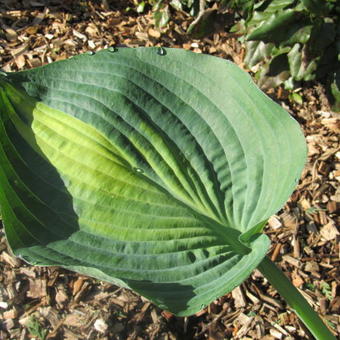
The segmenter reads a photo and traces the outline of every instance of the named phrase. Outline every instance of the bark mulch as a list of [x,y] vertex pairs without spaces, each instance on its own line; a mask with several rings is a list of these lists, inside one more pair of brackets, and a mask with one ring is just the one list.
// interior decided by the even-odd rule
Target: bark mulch
[[[259,272],[255,270],[251,277],[235,290],[215,301],[204,310],[188,318],[176,317],[155,307],[152,303],[127,290],[55,267],[33,267],[12,256],[5,241],[4,232],[0,226],[0,339],[67,339],[115,339],[119,340],[148,339],[312,339],[309,333]],[[301,123],[308,145],[308,161],[297,189],[282,210],[270,219],[266,231],[272,242],[270,255],[280,266],[336,335],[340,335],[339,255],[340,159],[339,139],[340,127],[340,118],[330,111],[323,88],[316,83],[305,89],[296,89],[303,99],[302,105],[288,101],[288,93],[281,89],[269,91],[269,95],[281,104]],[[215,55],[232,60],[242,68],[244,51],[235,38],[222,31],[202,40],[191,40],[184,33],[191,20],[186,14],[177,13],[170,24],[162,30],[155,29],[152,14],[137,15],[133,10],[127,11],[128,1],[32,1],[2,0],[0,4],[0,66],[6,71],[15,71],[35,67],[87,51],[94,51],[110,46],[125,45],[130,47],[143,46],[165,46],[178,47]]]

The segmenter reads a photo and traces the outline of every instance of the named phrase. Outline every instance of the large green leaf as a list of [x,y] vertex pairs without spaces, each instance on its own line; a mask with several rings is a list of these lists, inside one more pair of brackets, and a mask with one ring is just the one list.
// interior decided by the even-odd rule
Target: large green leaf
[[266,220],[282,206],[296,184],[305,160],[305,145],[298,125],[286,112],[258,89],[247,74],[231,63],[221,59],[177,49],[140,48],[136,49],[103,50],[96,54],[86,54],[39,68],[1,77],[0,92],[1,121],[0,126],[0,200],[7,238],[14,253],[31,263],[41,265],[58,265],[132,289],[149,298],[161,307],[180,315],[192,314],[241,283],[261,261],[268,249],[268,238],[260,233]]

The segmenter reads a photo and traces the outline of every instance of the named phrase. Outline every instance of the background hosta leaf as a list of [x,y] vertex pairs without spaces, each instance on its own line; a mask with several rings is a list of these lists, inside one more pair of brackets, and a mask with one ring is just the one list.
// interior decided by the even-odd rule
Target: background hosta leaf
[[316,15],[318,15],[322,16],[327,15],[330,10],[332,5],[330,1],[318,0],[302,0],[303,5],[305,6],[307,10]]
[[335,41],[337,41],[336,34],[336,25],[332,22],[318,22],[318,24],[314,26],[313,32],[309,46],[311,53],[317,55],[324,51],[325,49]]
[[340,69],[335,73],[334,73],[331,85],[331,89],[334,100],[332,108],[335,112],[339,112],[340,110]]
[[305,49],[301,48],[301,44],[295,44],[291,51],[287,54],[289,63],[290,72],[294,79],[299,80],[303,80],[307,81],[311,80],[315,78],[315,71],[317,67],[317,58],[311,60],[307,60],[306,53]]
[[[281,46],[290,46],[298,42],[304,44],[309,40],[311,33],[313,27],[302,13],[296,10],[290,9],[282,12],[274,13],[267,19],[261,23],[259,21],[259,27],[255,27],[247,36],[247,41],[261,41],[267,43],[274,43]],[[255,25],[253,24],[259,20],[254,13],[254,20],[249,23],[249,25]]]
[[268,217],[279,209],[292,192],[305,161],[305,146],[298,125],[283,109],[258,90],[249,77],[234,65],[221,59],[175,49],[160,50],[153,48],[125,49],[102,51],[94,55],[86,54],[29,71],[10,74],[1,80],[0,165],[0,200],[6,233],[14,253],[35,264],[61,266],[133,289],[147,297],[160,306],[180,315],[192,314],[241,283],[260,262],[268,249],[268,239],[259,233]]
[[247,41],[245,44],[247,50],[244,61],[246,65],[250,68],[254,67],[256,65],[263,60],[269,57],[271,54],[274,48],[274,44],[270,43],[265,43],[261,41]]
[[279,54],[258,70],[256,74],[257,83],[261,88],[265,89],[269,89],[279,85],[283,83],[288,80],[290,75],[287,69],[288,59],[286,53],[281,53],[283,54]]

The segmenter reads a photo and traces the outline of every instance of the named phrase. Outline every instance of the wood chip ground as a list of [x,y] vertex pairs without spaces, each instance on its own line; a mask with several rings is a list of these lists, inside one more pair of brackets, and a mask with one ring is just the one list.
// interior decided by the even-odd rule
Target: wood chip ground
[[[179,339],[207,339],[211,340],[230,339],[312,339],[309,333],[257,270],[239,288],[215,301],[204,310],[191,317],[181,318],[159,309],[148,301],[127,290],[58,268],[31,267],[11,255],[6,243],[3,230],[0,226],[0,339],[63,339],[67,340],[86,339],[110,340]],[[269,95],[288,110],[300,123],[304,131],[308,145],[308,161],[297,189],[282,210],[270,219],[266,231],[272,242],[270,255],[291,279],[336,335],[340,336],[339,262],[340,152],[339,143],[340,121],[338,116],[330,111],[323,88],[317,83],[298,90],[303,99],[303,105],[290,103],[286,92],[282,89],[268,91]],[[155,28],[151,13],[140,15],[125,9],[134,4],[127,1],[33,1],[1,0],[0,5],[0,66],[6,71],[16,71],[35,67],[87,51],[94,51],[110,46],[164,46],[184,48],[199,53],[206,53],[232,60],[242,68],[244,51],[235,39],[223,31],[201,40],[192,40],[184,34],[191,20],[187,15],[178,13],[167,27],[161,30]]]

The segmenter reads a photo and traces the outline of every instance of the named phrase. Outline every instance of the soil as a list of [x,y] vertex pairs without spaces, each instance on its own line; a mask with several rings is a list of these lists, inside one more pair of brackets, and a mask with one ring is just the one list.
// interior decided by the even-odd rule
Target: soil
[[[145,299],[128,290],[56,267],[33,267],[12,256],[6,242],[3,230],[0,226],[0,339],[108,339],[126,340],[157,339],[314,339],[267,281],[257,270],[237,289],[213,302],[205,309],[191,317],[181,318],[161,310]],[[293,115],[301,123],[308,145],[308,159],[298,187],[282,210],[270,218],[265,231],[272,241],[269,256],[277,263],[314,308],[322,317],[334,335],[340,336],[339,260],[340,254],[339,244],[340,174],[340,153],[339,144],[340,122],[339,116],[331,112],[322,85],[312,82],[295,91],[301,96],[302,103],[291,102],[288,92],[280,88],[271,90],[267,93]],[[165,46],[189,49],[198,53],[205,53],[232,60],[243,69],[244,50],[235,38],[222,29],[208,38],[194,40],[184,34],[192,19],[184,13],[173,13],[172,21],[163,30],[156,29],[151,12],[139,15],[133,10],[125,10],[131,3],[124,1],[31,1],[3,0],[0,5],[0,67],[6,71],[16,71],[35,67],[90,50],[94,51],[111,46],[125,45],[130,47],[143,46]]]

